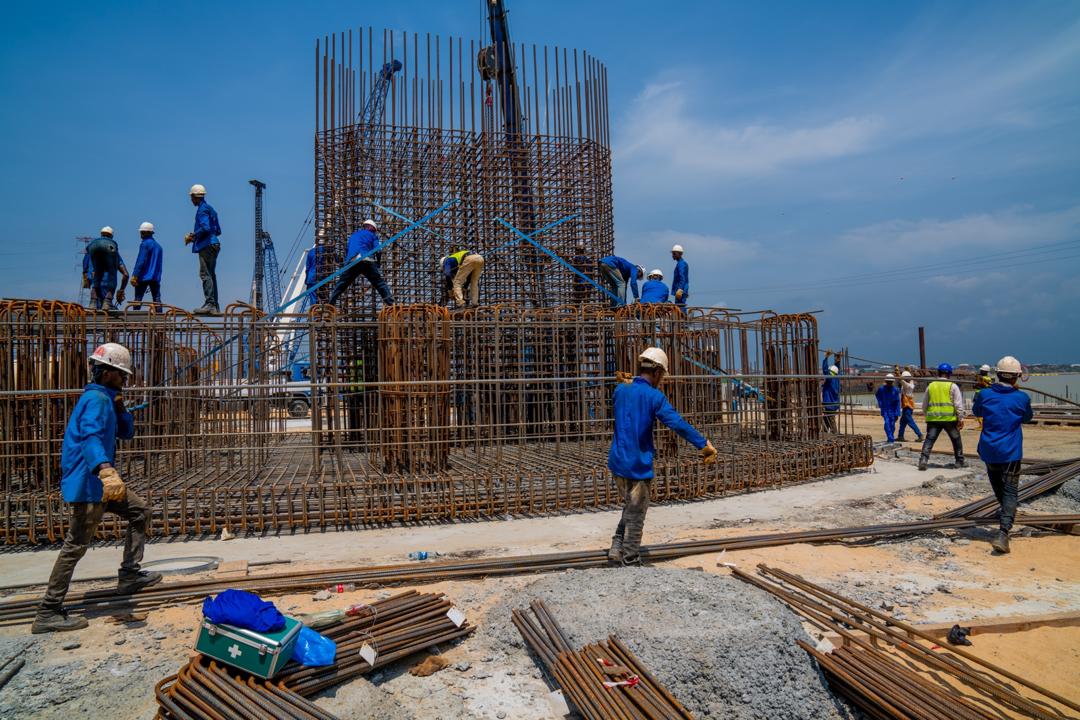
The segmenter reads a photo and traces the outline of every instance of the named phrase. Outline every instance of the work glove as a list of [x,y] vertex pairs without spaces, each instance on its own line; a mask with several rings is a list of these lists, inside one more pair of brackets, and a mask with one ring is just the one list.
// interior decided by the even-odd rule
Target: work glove
[[139,278],[135,276],[131,276],[130,280],[130,284],[134,287],[136,287],[140,284]]
[[707,441],[706,445],[701,451],[702,460],[705,465],[710,465],[715,463],[718,452],[711,442]]
[[617,371],[615,375],[618,382],[624,384],[633,382],[633,374],[621,371]]
[[102,483],[103,488],[102,497],[102,502],[115,502],[123,500],[126,496],[126,490],[125,485],[120,475],[115,468],[109,466],[101,469],[98,474],[98,478]]
[[194,233],[190,232],[185,235],[185,244],[191,244],[194,240]]
[[682,289],[678,289],[675,293],[675,297],[677,300],[682,299],[684,293]]

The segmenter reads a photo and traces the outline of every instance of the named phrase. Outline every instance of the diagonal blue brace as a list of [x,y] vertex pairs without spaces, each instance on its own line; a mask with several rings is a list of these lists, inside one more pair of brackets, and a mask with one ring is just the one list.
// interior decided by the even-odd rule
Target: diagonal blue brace
[[[406,223],[412,223],[413,220],[390,209],[373,200],[371,204],[384,212]],[[425,226],[421,225],[419,228],[430,235],[439,239],[451,246],[454,244],[450,239]]]
[[495,220],[518,235],[522,239],[531,244],[586,281],[600,291],[621,304],[625,304],[623,300],[568,263],[556,254],[545,247],[532,237],[548,231],[572,219],[577,217],[577,213],[567,216],[536,230],[529,234],[524,233],[501,217],[496,217]]

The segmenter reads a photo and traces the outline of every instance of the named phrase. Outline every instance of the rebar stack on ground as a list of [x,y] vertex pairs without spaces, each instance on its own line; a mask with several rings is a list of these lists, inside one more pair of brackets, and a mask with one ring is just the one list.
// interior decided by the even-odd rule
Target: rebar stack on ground
[[1011,714],[1048,720],[1069,717],[1062,708],[1080,712],[1080,704],[955,646],[939,646],[936,638],[889,615],[873,609],[788,572],[760,564],[759,576],[733,568],[733,575],[774,595],[818,628],[840,635],[843,644],[831,652],[821,652],[802,640],[797,643],[820,663],[832,687],[871,717],[886,719],[994,720]]
[[650,672],[636,655],[614,635],[609,636],[608,641],[588,644],[576,652],[542,599],[530,602],[532,618],[526,610],[512,610],[512,620],[531,650],[539,657],[545,669],[563,691],[569,703],[589,720],[681,720],[693,717]]
[[[1021,485],[1018,490],[1018,500],[1021,504],[1053,490],[1075,477],[1080,476],[1080,460],[1075,459],[1065,465],[1055,463],[1055,467],[1037,478]],[[998,513],[1000,506],[995,496],[989,495],[935,516],[942,519],[963,517],[972,518],[988,518],[994,516]]]

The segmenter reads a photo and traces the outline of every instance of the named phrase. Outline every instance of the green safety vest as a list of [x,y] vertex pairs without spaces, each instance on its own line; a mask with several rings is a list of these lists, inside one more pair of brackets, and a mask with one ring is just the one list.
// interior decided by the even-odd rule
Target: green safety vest
[[951,399],[951,390],[953,383],[949,381],[939,380],[931,383],[928,387],[928,393],[929,401],[925,417],[927,422],[953,422],[958,420],[955,408]]
[[469,250],[463,250],[452,254],[447,257],[454,259],[459,267],[463,260],[467,255],[471,254]]

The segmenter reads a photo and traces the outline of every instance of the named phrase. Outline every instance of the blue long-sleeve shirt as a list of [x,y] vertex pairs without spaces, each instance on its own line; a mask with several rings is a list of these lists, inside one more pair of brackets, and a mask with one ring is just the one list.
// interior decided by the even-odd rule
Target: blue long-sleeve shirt
[[655,388],[644,378],[636,377],[631,383],[618,385],[613,393],[614,417],[614,432],[608,459],[608,467],[614,475],[633,480],[648,480],[654,477],[653,462],[655,451],[653,440],[653,427],[655,420],[659,420],[697,448],[704,448],[707,444],[705,438],[674,409],[661,391]]
[[192,252],[196,253],[213,244],[219,244],[219,237],[221,231],[216,211],[203,199],[197,206],[193,234]]
[[153,236],[141,240],[139,252],[135,265],[132,271],[132,275],[138,278],[140,282],[160,282],[162,277],[163,249]]
[[608,256],[601,259],[600,262],[617,270],[623,279],[629,286],[635,299],[639,299],[639,290],[637,276],[637,267],[624,258],[617,256]]
[[83,274],[89,282],[93,282],[93,269],[90,256],[88,250],[84,254],[82,265]]
[[667,303],[670,293],[666,284],[659,280],[649,280],[642,284],[640,301],[643,303]]
[[823,360],[822,367],[822,371],[825,378],[822,383],[822,401],[824,408],[829,411],[838,411],[840,406],[840,381],[838,377],[832,375],[829,369],[830,365],[827,357]]
[[[379,246],[380,242],[377,234],[369,229],[362,228],[350,235],[347,246],[346,261],[352,261],[358,256],[367,254]],[[367,259],[371,260],[375,259],[369,256]]]
[[896,386],[884,384],[874,393],[882,416],[890,416],[894,417],[900,415],[900,392]]
[[683,259],[676,260],[671,287],[671,293],[675,294],[680,288],[683,292],[683,297],[678,301],[685,302],[689,295],[688,272],[688,263]]
[[307,251],[305,262],[305,285],[309,287],[318,283],[319,279],[318,275],[321,262],[326,250],[326,246],[320,245],[315,245]]
[[1032,421],[1033,413],[1029,396],[1015,387],[997,383],[981,390],[975,397],[972,411],[975,416],[983,418],[983,426],[978,447],[978,454],[986,463],[1006,463],[1020,460],[1023,456],[1023,441],[1021,424]]
[[91,383],[86,386],[69,419],[63,439],[61,457],[61,489],[64,500],[69,503],[78,502],[98,503],[102,500],[102,483],[92,471],[103,463],[114,463],[117,438],[128,439],[134,437],[134,422],[130,412],[117,413],[114,404],[117,391],[95,383]]

